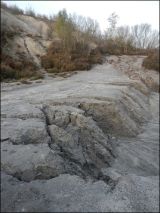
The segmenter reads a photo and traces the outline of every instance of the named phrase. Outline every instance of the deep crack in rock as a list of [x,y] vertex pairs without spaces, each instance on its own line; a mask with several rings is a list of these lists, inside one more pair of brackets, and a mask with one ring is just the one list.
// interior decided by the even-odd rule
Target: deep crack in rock
[[[104,167],[109,167],[115,156],[112,146],[108,138],[98,126],[91,116],[86,117],[84,111],[71,106],[60,105],[54,106],[46,105],[39,109],[44,115],[42,120],[37,120],[38,123],[35,123],[35,127],[43,122],[43,130],[41,126],[40,131],[43,131],[43,140],[40,140],[39,136],[40,132],[33,136],[33,132],[38,131],[35,129],[31,131],[29,130],[21,131],[21,134],[17,138],[17,135],[11,137],[8,142],[3,143],[3,157],[2,170],[7,173],[15,177],[19,180],[29,182],[36,179],[50,179],[65,173],[73,175],[77,175],[84,179],[88,179],[96,180],[99,176],[100,171]],[[29,124],[31,118],[24,120],[19,119],[20,125],[23,130],[22,123],[25,126]],[[23,156],[21,162],[17,162],[20,156],[16,156],[18,152]],[[28,162],[24,168],[23,161]],[[10,163],[10,158],[13,159]]]
[[[49,147],[55,151],[64,159],[66,171],[64,172],[71,174],[75,174],[85,178],[89,176],[92,178],[97,178],[99,174],[101,167],[106,166],[110,166],[110,162],[115,156],[112,151],[112,148],[109,143],[108,139],[98,127],[93,120],[89,117],[86,118],[83,111],[73,107],[63,106],[45,106],[41,109],[46,118],[46,127],[48,134],[51,139],[49,145]],[[98,148],[103,146],[103,152],[101,148],[99,152],[98,152],[90,159],[89,154],[91,157],[91,152],[94,153],[94,150],[91,151],[89,145],[90,146],[94,146],[94,142],[96,145],[95,152]],[[99,140],[97,136],[101,136]],[[106,161],[106,153],[108,157]],[[97,158],[96,163],[94,158]],[[93,140],[97,140],[95,143]],[[89,146],[88,147],[87,146],[87,142]]]

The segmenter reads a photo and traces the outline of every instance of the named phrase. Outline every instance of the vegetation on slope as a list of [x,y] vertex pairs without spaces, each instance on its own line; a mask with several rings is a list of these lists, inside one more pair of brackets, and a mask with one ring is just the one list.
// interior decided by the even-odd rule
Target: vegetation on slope
[[[18,28],[17,29],[13,27],[8,27],[6,23],[7,21],[8,20],[4,20],[1,24],[1,81],[19,80],[31,78],[29,79],[36,79],[43,78],[42,74],[38,72],[38,69],[34,62],[30,59],[21,54],[20,57],[12,56],[10,53],[9,48],[12,48],[14,44],[14,40],[16,36],[19,36],[21,32],[20,32]],[[7,6],[4,2],[1,2],[1,8],[2,8],[11,13],[15,15],[28,15],[26,14],[33,16],[35,14],[33,10],[29,8],[25,12],[19,8],[15,5],[11,6]],[[5,50],[8,49],[7,51]]]
[[1,57],[1,81],[7,81],[11,79],[19,80],[22,79],[28,79],[28,78],[36,80],[37,79],[43,78],[42,74],[39,73],[37,69],[37,68],[34,63],[28,60],[25,59],[27,58],[20,60],[16,60],[9,56],[3,54]]
[[158,71],[159,71],[159,50],[154,50],[153,52],[152,50],[144,60],[143,62],[143,66],[147,69],[152,69]]
[[53,19],[53,17],[51,16],[49,17],[45,15],[37,14],[35,12],[33,9],[33,8],[30,7],[26,8],[26,10],[21,9],[15,5],[9,5],[9,6],[4,2],[1,1],[1,8],[2,8],[11,13],[11,14],[18,15],[25,15],[30,16],[35,18],[40,19],[44,21],[48,21]]
[[[75,15],[68,14],[64,9],[57,14],[49,17],[41,15],[35,13],[33,9],[29,7],[25,12],[16,6],[8,6],[1,1],[1,7],[16,15],[26,15],[43,20],[49,25],[48,38],[53,41],[46,53],[46,54],[41,57],[41,64],[48,72],[53,73],[67,72],[77,70],[89,70],[93,64],[102,63],[104,54],[127,55],[138,55],[136,54],[148,55],[143,64],[147,69],[159,69],[159,58],[156,53],[152,53],[157,47],[159,43],[159,33],[151,29],[151,26],[147,24],[136,25],[131,27],[127,26],[123,26],[117,27],[118,16],[113,12],[108,19],[108,27],[103,34],[100,30],[99,24],[93,19]],[[41,77],[38,73],[33,71],[36,70],[35,64],[23,57],[21,61],[17,61],[8,56],[7,57],[1,52],[1,79],[17,79],[34,76]],[[3,44],[7,43],[7,38],[13,39],[15,35],[14,32],[8,31],[3,26],[1,34],[1,40]]]
[[120,55],[125,54],[129,55],[138,54],[142,54],[146,55],[151,50],[149,49],[153,49],[157,47],[159,43],[159,35],[158,31],[152,29],[150,25],[146,23],[132,26],[133,27],[125,26],[121,26],[117,27],[117,23],[118,17],[115,13],[112,13],[110,17],[108,19],[109,25],[102,39],[103,51],[104,51],[110,54]]
[[[53,28],[50,29],[53,37],[57,36],[60,40],[58,49],[54,41],[48,50],[46,55],[42,57],[42,65],[46,68],[48,72],[61,72],[77,70],[86,70],[91,68],[92,64],[98,63],[102,63],[104,54],[111,54],[120,55],[124,54],[131,55],[135,55],[139,54],[144,55],[148,55],[151,49],[153,49],[158,46],[159,37],[158,32],[152,30],[150,25],[146,24],[142,24],[133,26],[134,27],[124,26],[116,27],[118,16],[114,13],[108,18],[109,26],[103,35],[100,32],[98,23],[92,19],[79,16],[68,15],[66,11],[64,10],[59,12],[57,16],[55,16]],[[95,44],[96,48],[90,49],[91,42]]]
[[53,41],[47,52],[47,54],[41,58],[42,60],[42,65],[46,68],[48,72],[65,72],[77,70],[86,70],[90,69],[92,64],[98,63],[102,63],[102,54],[98,48],[92,48],[92,45],[97,46],[96,43],[97,34],[99,29],[97,22],[91,19],[82,17],[77,17],[77,19],[81,20],[81,24],[77,25],[75,17],[69,16],[65,10],[59,12],[55,19],[54,25],[54,29],[55,36],[59,38],[59,41]]

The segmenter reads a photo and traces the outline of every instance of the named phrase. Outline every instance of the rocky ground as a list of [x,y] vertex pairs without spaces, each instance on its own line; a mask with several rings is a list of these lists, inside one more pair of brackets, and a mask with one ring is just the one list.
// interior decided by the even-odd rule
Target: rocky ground
[[24,85],[15,83],[2,83],[1,108],[1,161],[2,177],[1,196],[2,212],[110,212],[159,212],[159,142],[158,127],[159,129],[158,110],[159,96],[157,92],[158,84],[158,73],[141,68],[143,57],[135,56],[107,56],[105,64],[95,66],[92,70],[80,72],[67,78],[61,77],[54,78],[46,76],[41,82]]

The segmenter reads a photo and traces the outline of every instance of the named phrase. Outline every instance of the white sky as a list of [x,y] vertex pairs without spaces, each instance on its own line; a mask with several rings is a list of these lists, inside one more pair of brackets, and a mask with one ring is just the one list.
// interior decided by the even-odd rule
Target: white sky
[[153,29],[159,30],[159,1],[5,1],[8,5],[12,4],[16,4],[19,8],[25,9],[31,6],[35,11],[37,13],[49,15],[50,14],[57,14],[58,11],[64,8],[70,13],[75,13],[78,15],[88,16],[98,21],[102,30],[105,30],[108,24],[107,20],[111,13],[115,12],[119,17],[118,25],[133,25],[137,24],[146,23],[151,24]]

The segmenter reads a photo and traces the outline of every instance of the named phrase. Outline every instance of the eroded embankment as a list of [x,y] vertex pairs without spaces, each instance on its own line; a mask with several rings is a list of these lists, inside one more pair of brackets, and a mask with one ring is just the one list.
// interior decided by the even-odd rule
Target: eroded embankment
[[112,162],[116,156],[115,143],[117,142],[110,140],[111,136],[123,136],[132,137],[139,133],[141,125],[151,117],[149,113],[147,97],[133,88],[128,88],[128,95],[124,91],[118,100],[105,100],[105,98],[96,98],[89,99],[85,98],[77,99],[72,98],[57,102],[43,105],[38,108],[30,104],[26,108],[22,105],[16,106],[22,109],[22,112],[17,112],[17,109],[13,110],[11,115],[7,114],[2,114],[2,141],[2,168],[6,173],[14,176],[21,180],[30,181],[34,179],[46,179],[54,177],[64,173],[75,174],[84,177],[91,176],[89,177],[98,178],[102,168],[106,167],[110,167]]
[[1,146],[2,189],[3,197],[2,195],[3,211],[25,211],[32,212],[36,211],[40,212],[47,211],[114,211],[157,211],[158,207],[158,178],[156,177],[158,174],[158,94],[151,91],[140,81],[130,79],[125,75],[119,72],[106,62],[104,65],[96,66],[92,71],[80,73],[64,80],[51,81],[19,90],[18,89],[2,92],[2,117]]

